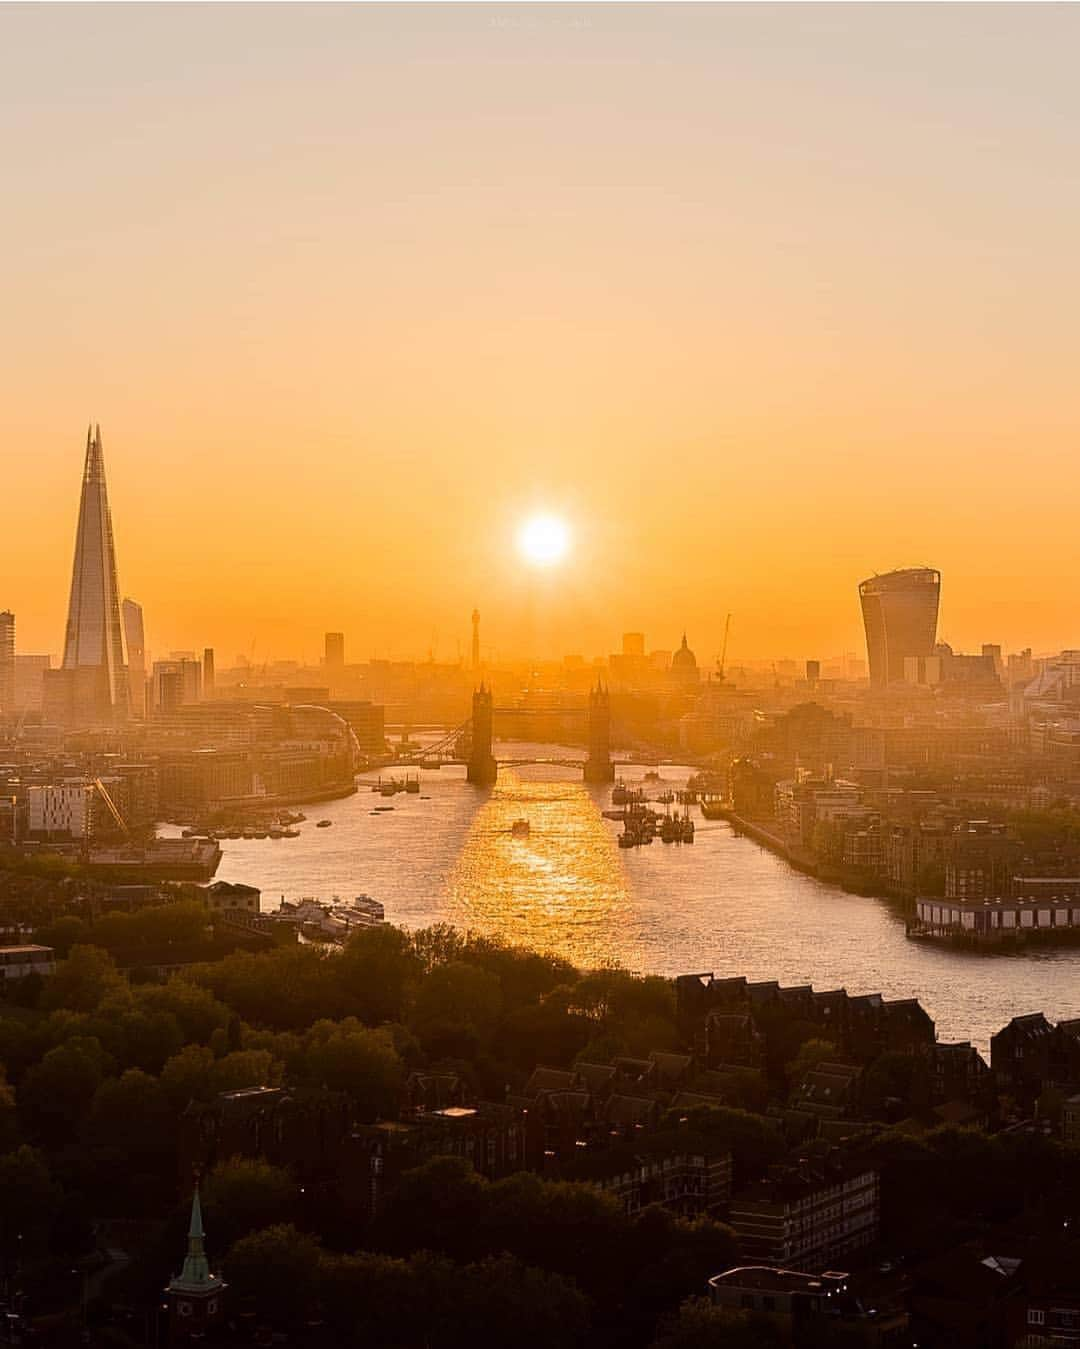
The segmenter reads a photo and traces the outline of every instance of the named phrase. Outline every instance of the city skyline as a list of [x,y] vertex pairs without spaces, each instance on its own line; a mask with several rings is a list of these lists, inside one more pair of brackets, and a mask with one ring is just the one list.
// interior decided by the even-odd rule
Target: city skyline
[[[88,408],[106,429],[125,584],[146,608],[152,645],[313,656],[326,629],[347,631],[352,653],[467,653],[474,605],[500,650],[539,655],[604,651],[622,626],[690,633],[704,664],[720,649],[725,613],[733,612],[732,656],[807,656],[861,648],[856,579],[929,560],[949,578],[940,633],[962,650],[989,641],[1046,651],[1077,643],[1067,592],[1044,582],[1071,567],[1073,241],[1079,202],[1071,176],[1078,98],[1071,68],[1080,19],[1073,7],[716,7],[501,11],[417,8],[87,10],[58,21],[49,9],[11,7],[0,109],[26,132],[12,149],[6,234],[20,261],[8,301],[21,320],[2,338],[13,454],[0,499],[0,561],[24,650],[59,652],[73,503],[72,436]],[[575,542],[568,565],[543,576],[521,564],[512,543],[523,519],[544,510],[570,520]]]
[[[100,664],[107,674],[112,706],[128,697],[131,690],[118,688],[119,671],[125,679],[130,664],[126,651],[135,639],[137,678],[143,679],[146,649],[141,605],[126,596],[121,603],[112,522],[105,475],[100,424],[88,427],[77,520],[75,553],[60,668]],[[871,682],[884,683],[904,677],[900,669],[874,675],[875,643],[885,645],[880,622],[868,609],[879,582],[896,587],[909,577],[933,577],[933,614],[929,626],[929,640],[917,644],[920,655],[929,655],[936,635],[940,594],[940,572],[928,568],[910,567],[875,573],[857,586],[862,619],[858,650],[867,657],[864,663],[854,650],[818,651],[814,659],[838,660],[847,678],[851,661],[869,665]],[[537,515],[524,518],[516,543],[526,565],[561,564],[575,543],[569,523],[561,517]],[[372,659],[441,660],[477,668],[481,665],[477,609],[472,609],[468,656],[460,634],[452,639],[454,651],[436,653],[438,630],[426,649],[388,652],[377,646],[361,654],[354,663],[363,664]],[[253,659],[257,638],[252,641],[252,657],[238,651],[235,664],[296,661],[300,665],[338,667],[344,665],[344,633],[328,630],[318,639],[324,653],[263,652],[261,662]],[[609,652],[491,652],[482,663],[558,660],[570,654],[592,661],[606,660]],[[748,667],[779,660],[806,659],[806,653],[745,653],[740,658]],[[720,662],[720,651],[705,660],[705,673]],[[158,650],[177,649],[177,641],[164,640]],[[881,673],[889,668],[889,660],[879,655]],[[729,613],[724,624],[724,647],[730,620]],[[21,637],[20,646],[25,651],[28,643]]]

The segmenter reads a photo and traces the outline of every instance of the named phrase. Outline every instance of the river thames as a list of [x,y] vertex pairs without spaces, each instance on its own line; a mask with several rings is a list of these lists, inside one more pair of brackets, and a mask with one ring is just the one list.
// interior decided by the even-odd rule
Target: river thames
[[[620,850],[615,839],[622,826],[602,819],[611,789],[586,786],[573,769],[539,765],[501,771],[494,789],[471,788],[459,766],[423,773],[421,796],[399,793],[388,801],[372,793],[366,778],[355,797],[304,807],[307,818],[297,839],[224,841],[218,879],[247,882],[262,889],[264,910],[281,898],[370,895],[384,904],[388,920],[411,929],[442,921],[558,953],[585,967],[615,962],[641,973],[703,972],[884,994],[888,998],[916,996],[934,1018],[940,1039],[970,1039],[986,1054],[990,1035],[1016,1014],[1042,1010],[1053,1020],[1080,1015],[1080,950],[1029,950],[1016,956],[968,954],[907,941],[900,915],[884,900],[853,895],[804,875],[723,822],[706,822],[695,809],[696,843]],[[498,742],[499,758],[559,754],[551,747]],[[667,767],[649,794],[683,783],[691,770]],[[510,827],[518,817],[529,820],[529,836],[513,838]],[[635,766],[622,774],[628,783],[642,781],[646,768]],[[388,804],[395,809],[374,815],[373,807]],[[324,817],[333,827],[314,827]]]

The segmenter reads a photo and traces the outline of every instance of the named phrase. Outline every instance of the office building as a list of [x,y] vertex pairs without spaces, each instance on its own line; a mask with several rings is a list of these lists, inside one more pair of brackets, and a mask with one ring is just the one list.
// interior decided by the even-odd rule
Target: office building
[[326,632],[325,637],[325,652],[324,663],[326,668],[340,671],[343,667],[345,662],[344,649],[344,634],[340,632]]
[[475,672],[480,666],[480,615],[478,609],[474,609],[471,616],[472,630],[472,645],[471,652],[472,668]]
[[94,787],[82,780],[29,786],[27,794],[29,833],[36,838],[60,838],[72,840],[85,840],[90,836],[92,822]]
[[202,665],[191,653],[174,653],[169,659],[154,662],[150,683],[150,706],[155,713],[164,714],[174,712],[179,707],[198,702],[201,696],[202,682]]
[[27,712],[40,713],[42,708],[44,672],[51,668],[51,657],[47,655],[16,653],[14,672],[14,705],[16,712],[20,714]]
[[883,687],[905,679],[905,660],[910,657],[926,657],[932,655],[935,647],[940,591],[940,572],[930,568],[910,568],[868,578],[859,585],[859,593],[865,630],[871,684]]
[[125,598],[121,606],[125,641],[127,649],[129,694],[132,714],[137,717],[146,716],[146,660],[142,606],[130,598]]
[[123,720],[129,712],[129,693],[113,531],[107,493],[100,427],[88,431],[63,658],[61,669],[44,673],[44,700],[46,716],[68,727],[93,726]]
[[0,616],[0,717],[12,714],[15,707],[15,617],[11,611],[1,611]]
[[214,697],[215,689],[215,658],[213,648],[204,648],[202,666],[202,696],[208,699]]

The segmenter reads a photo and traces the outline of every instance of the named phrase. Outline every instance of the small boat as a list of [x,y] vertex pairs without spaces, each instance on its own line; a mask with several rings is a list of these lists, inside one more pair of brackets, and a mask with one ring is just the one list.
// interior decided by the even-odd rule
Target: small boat
[[524,818],[519,818],[514,821],[511,827],[511,835],[516,838],[524,838],[529,836],[530,832],[530,825],[528,820]]
[[316,825],[317,828],[324,828],[331,827],[332,821],[328,819],[323,819],[318,821]]
[[376,808],[371,812],[374,814],[386,813],[394,810],[395,806],[381,806]]
[[294,829],[286,829],[282,831],[282,837],[290,839],[300,837],[301,831]]

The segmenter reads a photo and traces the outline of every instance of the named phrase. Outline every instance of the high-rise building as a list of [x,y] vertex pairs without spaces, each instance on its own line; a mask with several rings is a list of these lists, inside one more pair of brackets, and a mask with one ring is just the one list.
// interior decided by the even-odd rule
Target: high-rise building
[[329,669],[341,670],[345,664],[344,653],[344,634],[340,632],[326,632],[325,637],[325,653],[324,664]]
[[202,667],[202,696],[207,699],[213,698],[215,690],[215,660],[213,648],[204,648]]
[[929,656],[934,652],[940,592],[940,572],[931,568],[909,568],[871,577],[859,584],[859,593],[865,630],[871,684],[882,686],[905,679],[905,658]]
[[150,681],[149,710],[163,714],[174,712],[179,707],[200,701],[202,668],[201,663],[188,653],[173,653],[169,659],[154,661]]
[[43,705],[43,684],[45,672],[51,669],[51,656],[42,654],[29,654],[17,653],[15,657],[15,682],[14,705],[17,713],[27,712],[40,713]]
[[108,502],[100,427],[88,431],[62,669],[45,673],[45,714],[71,727],[108,723],[125,717],[129,709],[129,693],[112,522]]
[[142,607],[132,599],[124,598],[121,608],[128,663],[128,681],[132,715],[142,718],[146,713],[146,661],[144,624]]
[[15,615],[9,611],[1,611],[0,616],[0,716],[10,715],[14,710],[15,696]]
[[480,666],[480,617],[479,610],[474,608],[471,618],[472,628],[472,647],[471,651],[472,669],[477,671]]

